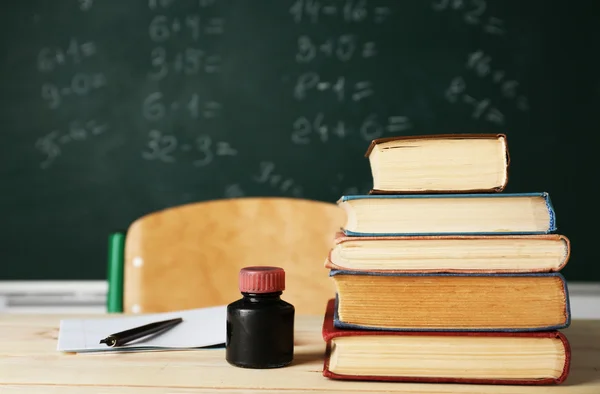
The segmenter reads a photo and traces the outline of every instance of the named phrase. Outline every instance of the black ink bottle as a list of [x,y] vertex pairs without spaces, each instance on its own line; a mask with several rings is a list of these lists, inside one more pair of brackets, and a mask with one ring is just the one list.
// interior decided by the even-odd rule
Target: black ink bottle
[[280,267],[256,266],[243,268],[239,273],[239,289],[244,297],[228,305],[227,309],[226,358],[227,362],[238,367],[249,368],[276,368],[286,366],[293,360],[294,344],[294,322],[295,310],[294,306],[282,300],[280,296],[285,288],[285,271]]

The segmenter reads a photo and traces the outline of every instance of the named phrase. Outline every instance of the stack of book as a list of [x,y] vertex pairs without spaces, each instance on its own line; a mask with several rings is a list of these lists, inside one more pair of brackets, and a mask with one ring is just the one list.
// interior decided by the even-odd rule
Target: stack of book
[[367,151],[373,177],[373,188],[368,195],[344,196],[337,202],[346,212],[347,220],[342,232],[338,233],[325,264],[335,285],[336,297],[327,304],[322,334],[327,344],[323,375],[333,379],[504,384],[555,384],[563,382],[569,373],[570,349],[566,336],[558,330],[570,325],[570,312],[566,282],[559,272],[568,261],[570,250],[569,238],[557,233],[555,212],[547,193],[503,193],[508,180],[509,158],[506,135],[467,134],[400,137],[373,140]]

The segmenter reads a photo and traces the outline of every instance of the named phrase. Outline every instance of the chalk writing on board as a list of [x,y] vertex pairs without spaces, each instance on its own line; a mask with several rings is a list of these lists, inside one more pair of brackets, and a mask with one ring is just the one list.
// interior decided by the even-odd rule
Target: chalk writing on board
[[45,100],[49,108],[54,109],[58,108],[62,103],[64,98],[71,95],[80,96],[85,96],[93,90],[106,86],[107,82],[105,75],[101,73],[75,73],[68,83],[61,86],[53,83],[44,83],[41,88],[41,98]]
[[151,10],[154,10],[158,8],[166,8],[170,6],[176,0],[148,0],[148,5]]
[[155,129],[149,132],[146,148],[142,153],[142,158],[149,161],[155,160],[165,163],[172,163],[176,162],[178,157],[189,157],[192,165],[198,167],[203,167],[211,164],[216,157],[237,156],[237,151],[228,142],[222,141],[213,142],[212,138],[207,135],[201,135],[192,141],[180,141],[175,135],[169,134],[164,134],[160,131]]
[[492,16],[487,15],[487,0],[433,0],[431,3],[432,9],[439,12],[448,11],[452,11],[459,12],[462,16],[466,24],[481,26],[484,32],[495,35],[503,35],[505,32],[503,20]]
[[353,81],[354,82],[347,81],[345,77],[341,76],[331,80],[324,80],[315,72],[308,72],[300,75],[298,78],[294,88],[294,97],[300,101],[306,99],[310,92],[331,92],[339,101],[343,101],[348,98],[356,103],[374,94],[374,89],[372,84],[369,80]]
[[78,1],[80,5],[80,10],[85,11],[86,11],[90,10],[93,4],[93,0],[78,0]]
[[184,18],[174,17],[170,17],[166,15],[155,15],[149,25],[148,31],[151,40],[157,43],[163,43],[171,39],[181,39],[185,37],[190,37],[193,41],[198,41],[202,35],[219,35],[223,34],[225,30],[223,18],[211,18],[201,19],[200,15],[188,15]]
[[[170,7],[177,0],[148,0],[148,5],[151,10]],[[217,0],[197,0],[189,2],[196,2],[200,8],[204,8],[209,7],[217,3]]]
[[[361,76],[354,73],[352,78],[342,75],[324,76],[309,68],[313,60],[348,63],[347,69],[351,69],[355,60],[370,61],[378,55],[377,43],[352,32],[351,24],[366,23],[384,23],[391,15],[391,8],[374,5],[364,0],[348,0],[336,2],[311,0],[295,0],[289,10],[294,23],[310,25],[320,23],[326,24],[335,20],[346,22],[343,26],[344,32],[337,35],[333,34],[323,37],[308,32],[298,35],[294,57],[297,64],[307,65],[297,77],[293,87],[293,97],[298,101],[309,101],[316,97],[334,101],[339,105],[351,105],[370,101],[377,95],[377,88],[367,75]],[[353,136],[368,141],[381,137],[388,133],[401,133],[414,127],[409,118],[401,114],[368,113],[361,119],[354,116],[352,121],[331,116],[323,111],[311,114],[301,114],[292,121],[291,141],[298,145],[305,145],[315,141],[324,143]]]
[[[513,101],[516,108],[522,111],[528,111],[529,107],[529,103],[527,97],[519,93],[519,81],[509,78],[509,73],[505,70],[494,68],[491,56],[479,49],[467,54],[465,63],[465,67],[469,72],[495,86],[504,100]],[[492,99],[485,97],[477,97],[468,91],[467,86],[466,78],[462,76],[456,76],[450,82],[444,93],[447,101],[453,104],[460,102],[471,107],[471,117],[474,119],[482,119],[500,125],[505,124],[505,116],[496,105],[492,105]]]
[[194,93],[180,101],[173,101],[169,103],[166,101],[162,92],[152,92],[143,100],[142,107],[142,114],[145,119],[149,121],[154,122],[161,120],[170,113],[172,113],[184,111],[188,113],[191,118],[196,119],[200,117],[208,119],[219,116],[222,106],[221,104],[215,101],[201,101],[198,94]]
[[478,77],[484,78],[488,77],[496,85],[498,85],[503,97],[509,99],[514,99],[516,103],[517,108],[523,111],[528,111],[528,100],[526,96],[518,94],[519,81],[508,78],[507,71],[492,68],[492,57],[481,50],[477,50],[467,55],[466,65],[465,65],[468,70],[473,70]]
[[477,98],[466,93],[467,86],[463,77],[458,76],[458,77],[453,78],[445,93],[446,99],[451,103],[463,103],[471,107],[472,107],[471,116],[474,119],[484,119],[492,123],[500,125],[504,124],[504,115],[500,110],[493,106],[491,100],[488,98]]
[[[237,155],[237,150],[225,141],[218,141],[210,135],[210,120],[219,116],[224,108],[219,101],[200,93],[191,93],[173,98],[160,91],[153,91],[143,98],[141,104],[141,112],[144,119],[151,124],[147,143],[142,153],[142,159],[168,163],[187,160],[192,166],[199,167],[207,166],[220,157]],[[225,20],[217,15],[208,17],[203,14],[189,14],[183,17],[169,15],[168,10],[175,0],[148,0],[148,8],[161,13],[152,17],[148,27],[148,37],[155,45],[150,52],[150,66],[146,77],[151,81],[160,81],[170,78],[210,78],[210,74],[214,74],[220,72],[222,60],[220,54],[208,52],[201,45],[208,45],[211,36],[224,34]],[[159,122],[167,118],[186,116],[203,123],[196,126],[204,132],[193,139],[175,136],[171,130],[160,130]],[[182,49],[173,50],[166,45],[173,40],[187,42]],[[214,5],[216,1],[196,0],[189,3],[195,3],[202,9]]]
[[173,153],[177,148],[177,140],[175,136],[171,135],[163,135],[159,130],[151,130],[149,134],[149,140],[147,144],[148,150],[143,152],[142,153],[142,157],[147,160],[158,160],[167,163],[175,162],[175,159]]
[[226,198],[233,198],[244,197],[245,193],[240,185],[236,183],[236,184],[227,185],[225,189],[224,196]]
[[363,195],[368,193],[372,187],[372,183],[366,183],[362,185],[358,186],[350,186],[344,185],[344,179],[345,177],[343,173],[338,173],[335,180],[330,186],[330,190],[338,196],[349,195],[356,195],[358,194]]
[[71,38],[67,46],[62,48],[60,47],[43,47],[38,53],[37,62],[39,71],[45,72],[49,72],[62,65],[75,64],[82,62],[85,58],[89,58],[96,54],[97,48],[95,43],[91,41],[80,42],[77,38]]
[[325,1],[309,0],[295,0],[289,10],[295,23],[299,23],[306,22],[315,24],[321,21],[325,22],[337,19],[347,23],[354,23],[367,22],[382,23],[387,19],[391,12],[389,7],[379,6],[369,9],[366,0],[347,0],[333,3]]
[[195,48],[186,48],[183,52],[178,52],[168,55],[166,48],[158,46],[152,49],[150,55],[152,67],[148,74],[150,80],[159,81],[166,77],[170,71],[177,74],[190,75],[194,75],[202,72],[208,74],[220,72],[222,60],[220,55],[213,55],[205,53],[203,50]]
[[334,138],[341,139],[353,134],[358,133],[362,139],[368,142],[376,138],[382,137],[388,133],[400,133],[411,129],[413,126],[408,116],[396,115],[384,118],[375,113],[368,114],[359,125],[356,130],[351,126],[347,125],[343,120],[337,120],[329,121],[323,112],[319,112],[314,117],[300,116],[294,121],[291,137],[292,142],[299,145],[308,144],[314,140],[319,140],[324,143]]
[[365,141],[370,141],[374,139],[383,137],[385,133],[399,133],[411,129],[413,126],[410,120],[407,116],[399,115],[390,116],[382,119],[382,117],[375,113],[373,113],[368,115],[362,123],[359,130],[361,135]]
[[108,129],[108,125],[99,123],[94,120],[84,121],[76,121],[70,122],[68,130],[64,131],[54,130],[37,140],[34,147],[41,152],[45,156],[44,160],[40,163],[40,168],[45,169],[49,168],[52,164],[62,153],[65,145],[70,145],[73,143],[81,142],[102,134]]
[[[71,148],[85,141],[100,137],[110,128],[106,122],[93,116],[89,118],[81,114],[76,105],[81,102],[83,98],[106,86],[108,82],[104,72],[96,70],[91,71],[87,69],[90,65],[88,60],[98,54],[100,50],[95,42],[71,36],[63,42],[55,42],[50,45],[43,46],[37,53],[36,66],[43,78],[40,87],[41,104],[53,114],[59,113],[59,108],[63,111],[57,119],[65,123],[52,126],[51,131],[35,140],[34,146],[44,157],[40,164],[41,169],[48,169],[65,152],[76,148]],[[80,11],[89,11],[93,4],[93,0],[73,2],[73,7],[78,7]],[[66,109],[60,106],[69,99],[76,106]],[[58,70],[64,71],[59,75],[55,75]],[[77,115],[69,114],[68,109]],[[39,14],[33,18],[40,19]],[[70,75],[64,72],[70,70]]]
[[372,41],[360,42],[357,36],[350,34],[343,34],[336,37],[330,37],[323,40],[319,40],[306,35],[301,35],[297,41],[297,50],[295,58],[298,63],[308,63],[320,56],[327,58],[337,59],[342,62],[348,62],[357,57],[368,58],[374,57],[377,54],[376,43]]
[[340,120],[336,121],[333,125],[328,125],[325,121],[325,115],[321,112],[316,114],[313,120],[306,116],[302,116],[296,119],[293,124],[292,141],[297,144],[307,144],[311,142],[311,137],[317,136],[323,142],[327,142],[331,137],[335,136],[343,139],[346,136],[347,132],[344,122]]
[[302,187],[298,185],[294,179],[287,177],[279,172],[276,167],[275,163],[268,161],[263,161],[259,163],[259,168],[256,174],[252,178],[253,181],[259,184],[267,185],[278,191],[285,193],[289,193],[294,196],[301,197],[303,192]]

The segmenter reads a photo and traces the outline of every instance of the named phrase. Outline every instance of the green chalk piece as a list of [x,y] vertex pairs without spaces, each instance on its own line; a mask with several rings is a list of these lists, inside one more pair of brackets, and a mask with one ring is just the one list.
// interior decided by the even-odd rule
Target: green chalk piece
[[107,313],[119,313],[123,311],[123,286],[124,264],[124,256],[125,234],[124,232],[116,232],[109,235],[108,250],[108,260],[107,279],[108,283],[107,302]]

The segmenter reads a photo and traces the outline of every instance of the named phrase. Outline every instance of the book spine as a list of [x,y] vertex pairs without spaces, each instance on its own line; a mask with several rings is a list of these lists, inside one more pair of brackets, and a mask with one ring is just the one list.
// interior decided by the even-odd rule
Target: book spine
[[549,195],[549,194],[545,192],[541,194],[544,198],[549,214],[549,221],[548,232],[552,232],[557,230],[556,215],[554,208]]
[[449,194],[380,194],[374,195],[370,194],[362,195],[347,195],[341,196],[338,202],[344,202],[352,200],[369,199],[409,199],[414,198],[421,199],[434,198],[432,199],[453,198],[501,198],[524,197],[543,197],[546,201],[547,207],[552,208],[552,204],[550,202],[549,194],[546,192],[530,192],[528,193],[491,193],[475,194],[471,193]]

